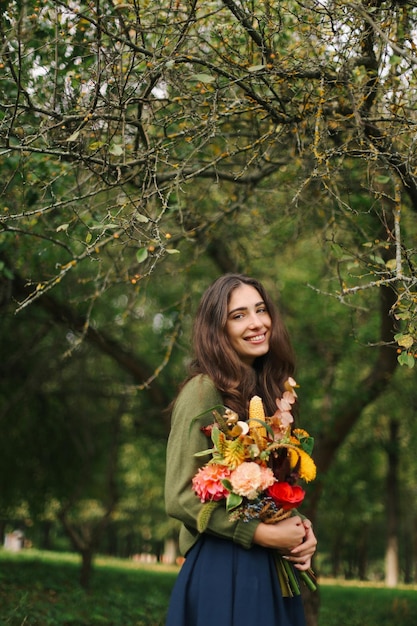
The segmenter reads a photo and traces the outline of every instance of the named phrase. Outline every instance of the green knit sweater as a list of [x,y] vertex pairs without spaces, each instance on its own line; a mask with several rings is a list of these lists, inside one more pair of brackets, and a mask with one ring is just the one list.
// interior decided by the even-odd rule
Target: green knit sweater
[[[196,520],[202,504],[192,489],[191,481],[200,466],[204,465],[211,457],[194,457],[195,453],[211,448],[211,440],[199,429],[212,423],[214,418],[209,410],[218,405],[223,405],[222,398],[209,377],[198,375],[187,382],[181,391],[174,406],[167,448],[167,466],[165,486],[165,499],[167,514],[182,522],[179,541],[181,554],[185,555],[199,537]],[[259,522],[258,520],[230,522],[223,503],[214,510],[205,532],[234,541],[246,548],[251,547],[255,530]],[[201,417],[195,418],[205,412]]]

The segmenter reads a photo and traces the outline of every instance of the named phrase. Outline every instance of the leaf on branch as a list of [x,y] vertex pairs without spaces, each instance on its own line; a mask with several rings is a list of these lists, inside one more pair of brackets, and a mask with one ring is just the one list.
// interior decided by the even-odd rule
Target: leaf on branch
[[179,250],[175,249],[166,249],[166,253],[171,254],[179,254],[180,252]]
[[396,269],[397,265],[397,263],[396,259],[392,258],[394,259],[389,259],[386,263],[386,265],[387,269],[392,270],[392,271]]
[[92,151],[94,151],[98,150],[105,145],[105,142],[103,141],[95,141],[90,144],[89,144],[88,148]]
[[138,263],[142,263],[143,262],[147,259],[148,255],[148,251],[147,248],[140,248],[136,253],[136,259]]
[[414,356],[406,352],[402,352],[398,357],[398,361],[400,365],[404,365],[410,368],[410,369],[414,367],[415,361]]
[[247,68],[249,72],[257,72],[262,70],[265,69],[266,66],[264,65],[252,65],[254,66],[250,66]]
[[60,225],[56,228],[56,232],[58,232],[62,231],[66,232],[69,226],[69,223],[65,223]]
[[114,143],[110,145],[109,151],[110,153],[115,156],[120,156],[122,155],[124,151],[123,146],[119,144]]
[[203,73],[199,73],[193,75],[189,77],[189,80],[191,80],[204,83],[211,83],[215,81],[217,79],[213,76],[208,74]]
[[80,133],[80,130],[76,130],[68,137],[66,141],[68,142],[72,142],[76,141]]
[[411,348],[414,342],[414,339],[412,335],[399,333],[394,336],[394,338],[398,344],[398,345],[407,349]]
[[408,320],[411,318],[411,314],[410,311],[407,310],[399,313],[397,313],[395,314],[395,318],[401,320]]

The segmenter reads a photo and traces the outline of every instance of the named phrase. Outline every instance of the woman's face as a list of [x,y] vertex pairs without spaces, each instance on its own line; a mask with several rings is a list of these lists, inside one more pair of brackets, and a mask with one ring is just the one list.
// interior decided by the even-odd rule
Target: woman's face
[[231,293],[230,301],[228,307],[228,313],[226,327],[226,333],[228,336],[231,344],[242,361],[248,365],[252,365],[254,359],[267,353],[269,349],[269,343],[271,324],[271,319],[260,294],[253,286],[242,284]]

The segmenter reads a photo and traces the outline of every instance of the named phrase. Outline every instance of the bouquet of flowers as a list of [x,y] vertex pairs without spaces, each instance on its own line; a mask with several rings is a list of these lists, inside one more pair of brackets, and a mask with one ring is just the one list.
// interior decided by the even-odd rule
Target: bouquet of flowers
[[[248,422],[240,421],[236,413],[227,408],[221,413],[216,409],[212,410],[216,421],[202,430],[212,439],[213,447],[199,453],[195,456],[211,456],[211,460],[198,470],[192,481],[193,490],[203,503],[197,523],[199,532],[206,530],[212,510],[223,500],[232,520],[241,519],[245,521],[256,518],[265,523],[276,523],[292,515],[295,508],[304,500],[305,492],[297,481],[311,482],[316,477],[316,467],[311,455],[315,441],[304,429],[292,429],[293,418],[292,407],[297,397],[295,389],[297,385],[293,378],[286,380],[283,396],[276,400],[277,410],[271,417],[265,416],[262,400],[258,395],[250,399]],[[276,557],[277,569],[283,594],[287,596],[298,595],[300,590],[291,565],[277,553]],[[299,573],[310,589],[315,589],[314,574],[310,571]]]

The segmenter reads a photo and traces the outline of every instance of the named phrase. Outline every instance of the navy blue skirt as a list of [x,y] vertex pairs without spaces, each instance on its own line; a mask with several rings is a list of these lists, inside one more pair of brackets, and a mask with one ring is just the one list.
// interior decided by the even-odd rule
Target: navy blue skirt
[[306,626],[301,596],[283,597],[281,592],[272,551],[256,545],[248,550],[230,541],[203,534],[189,552],[176,580],[172,593],[165,626],[259,626]]

